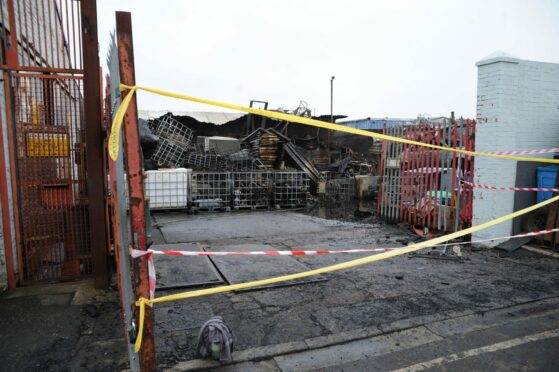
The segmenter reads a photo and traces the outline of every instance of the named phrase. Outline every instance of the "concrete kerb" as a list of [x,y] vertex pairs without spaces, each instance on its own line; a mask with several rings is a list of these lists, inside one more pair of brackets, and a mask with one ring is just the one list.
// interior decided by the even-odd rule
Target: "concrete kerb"
[[53,284],[37,285],[26,287],[19,287],[14,290],[10,290],[6,292],[2,293],[2,299],[11,299],[35,296],[40,295],[46,295],[75,294],[79,292],[86,293],[90,296],[102,295],[104,291],[95,289],[94,286],[93,280],[85,280],[80,282],[68,283],[59,283]]
[[[436,314],[400,320],[372,327],[367,327],[354,330],[310,338],[300,341],[296,341],[247,349],[234,353],[234,361],[227,364],[222,364],[216,361],[205,359],[195,359],[177,364],[165,370],[169,372],[205,370],[248,362],[256,362],[273,358],[278,356],[343,344],[382,335],[386,335],[419,327],[425,327],[435,334],[439,334],[437,325],[442,325],[446,322],[463,320],[467,322],[475,318],[481,319],[488,315],[493,314],[497,317],[501,315],[506,315],[507,320],[511,322],[532,317],[544,315],[548,312],[555,311],[559,308],[559,297],[552,296],[514,305],[488,309],[484,311],[477,311],[449,312],[445,314]],[[522,318],[514,316],[521,313],[537,304],[544,308],[540,311],[531,311],[530,315]],[[502,324],[503,319],[492,321],[475,328],[483,329]],[[448,335],[442,334],[443,338]]]

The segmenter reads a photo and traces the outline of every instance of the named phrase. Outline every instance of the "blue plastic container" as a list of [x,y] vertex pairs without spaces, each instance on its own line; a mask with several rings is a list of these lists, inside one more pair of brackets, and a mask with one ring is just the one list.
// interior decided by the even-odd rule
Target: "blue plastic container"
[[[555,186],[559,166],[546,166],[544,167],[537,167],[537,188],[554,188]],[[553,194],[552,192],[537,191],[537,202],[539,203],[546,200],[551,198]]]

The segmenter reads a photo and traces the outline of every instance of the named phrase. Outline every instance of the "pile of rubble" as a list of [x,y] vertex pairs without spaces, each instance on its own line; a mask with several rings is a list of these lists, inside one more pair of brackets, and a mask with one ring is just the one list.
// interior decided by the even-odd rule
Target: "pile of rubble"
[[[192,168],[192,199],[198,206],[207,209],[238,207],[264,208],[274,205],[278,207],[294,207],[303,206],[310,200],[309,195],[318,193],[335,200],[346,200],[356,195],[356,176],[371,174],[371,164],[361,155],[354,152],[348,147],[338,148],[320,143],[319,136],[300,138],[287,136],[288,123],[267,123],[274,125],[262,126],[248,134],[233,137],[196,135],[196,131],[169,113],[158,118],[141,122],[141,139],[147,169]],[[239,128],[238,134],[242,133],[247,128]]]

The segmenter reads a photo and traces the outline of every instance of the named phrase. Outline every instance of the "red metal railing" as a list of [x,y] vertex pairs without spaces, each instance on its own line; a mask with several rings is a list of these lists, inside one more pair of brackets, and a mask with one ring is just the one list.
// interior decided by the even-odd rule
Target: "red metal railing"
[[[473,157],[453,152],[406,144],[384,143],[381,161],[381,185],[379,191],[379,215],[390,222],[405,222],[420,228],[427,228],[428,230],[453,231],[471,226],[472,215],[472,189],[463,187],[462,180],[473,180],[474,162]],[[435,124],[427,122],[395,128],[384,129],[384,133],[398,136],[411,140],[440,146],[473,150],[475,145],[475,120],[454,120],[447,124]]]

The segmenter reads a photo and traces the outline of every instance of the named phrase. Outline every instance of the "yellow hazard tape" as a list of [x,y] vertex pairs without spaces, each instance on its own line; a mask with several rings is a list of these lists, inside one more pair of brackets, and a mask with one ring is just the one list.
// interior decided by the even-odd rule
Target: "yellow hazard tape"
[[[111,132],[110,132],[108,148],[110,157],[114,162],[118,158],[119,148],[119,140],[123,118],[127,110],[127,108],[137,89],[137,87],[130,88],[128,93],[122,101],[116,113],[115,113],[111,127]],[[122,84],[121,89],[122,91]]]
[[425,241],[392,251],[382,253],[329,266],[318,269],[272,278],[237,284],[217,287],[208,289],[196,290],[165,296],[153,299],[141,298],[136,302],[136,306],[140,306],[140,314],[138,336],[135,343],[135,349],[137,353],[141,347],[145,313],[145,306],[151,306],[156,303],[158,303],[203,296],[272,284],[331,272],[354,267],[390,258],[419,250],[428,247],[442,243],[485,229],[535,210],[539,208],[554,202],[559,201],[559,195],[540,203],[495,219],[474,227],[469,228],[443,236]]
[[113,120],[109,144],[109,153],[112,160],[116,160],[118,156],[119,147],[118,143],[121,123],[130,101],[131,96],[138,90],[142,90],[156,94],[205,104],[244,112],[290,122],[303,124],[326,129],[370,137],[382,140],[390,141],[442,150],[452,151],[458,153],[475,156],[483,156],[521,161],[526,161],[559,164],[559,159],[535,158],[470,151],[424,143],[367,131],[307,118],[279,112],[265,110],[237,105],[180,94],[157,89],[139,86],[131,86],[120,84],[120,90],[130,90],[121,104]]

